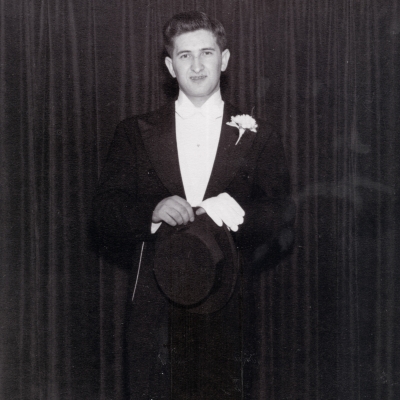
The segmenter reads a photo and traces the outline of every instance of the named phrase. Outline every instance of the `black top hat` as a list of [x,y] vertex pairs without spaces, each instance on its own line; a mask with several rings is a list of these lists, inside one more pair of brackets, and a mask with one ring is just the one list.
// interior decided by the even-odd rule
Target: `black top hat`
[[229,300],[235,287],[239,270],[238,255],[232,236],[226,226],[219,227],[205,214],[196,217],[194,222],[188,224],[175,227],[164,224],[158,230],[155,248],[154,271],[157,282],[163,293],[173,302],[178,305],[186,308],[191,312],[204,314],[219,311]]

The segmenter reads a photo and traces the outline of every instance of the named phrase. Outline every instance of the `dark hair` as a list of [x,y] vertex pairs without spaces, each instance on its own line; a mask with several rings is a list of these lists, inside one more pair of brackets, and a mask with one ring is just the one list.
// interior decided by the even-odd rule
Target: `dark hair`
[[190,12],[185,12],[174,15],[165,25],[163,30],[164,46],[169,55],[172,56],[174,46],[173,39],[182,34],[203,29],[212,32],[215,37],[221,52],[225,50],[227,46],[226,34],[223,25],[217,20],[210,19],[204,12],[196,11],[188,11]]

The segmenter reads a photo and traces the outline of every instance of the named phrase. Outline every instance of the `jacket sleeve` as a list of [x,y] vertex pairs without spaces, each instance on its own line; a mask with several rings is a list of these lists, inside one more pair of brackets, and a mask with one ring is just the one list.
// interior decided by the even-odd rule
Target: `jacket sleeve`
[[140,192],[139,184],[138,155],[140,151],[144,152],[143,146],[136,118],[123,121],[119,124],[110,147],[106,162],[102,171],[98,187],[93,202],[93,219],[98,247],[103,255],[109,256],[110,260],[121,264],[123,258],[129,258],[135,250],[135,245],[140,241],[153,239],[151,232],[151,223],[152,213],[157,203],[161,200],[162,196],[151,196]]
[[[265,264],[266,260],[271,264],[275,264],[290,251],[294,240],[294,232],[293,228],[295,217],[295,206],[290,194],[291,190],[289,174],[286,163],[284,151],[280,137],[276,132],[269,130],[258,151],[253,151],[250,157],[255,157],[251,173],[237,179],[245,179],[251,177],[250,188],[245,195],[237,200],[245,212],[244,222],[235,235],[236,242],[239,248],[250,251],[253,264]],[[232,196],[236,197],[233,190]]]

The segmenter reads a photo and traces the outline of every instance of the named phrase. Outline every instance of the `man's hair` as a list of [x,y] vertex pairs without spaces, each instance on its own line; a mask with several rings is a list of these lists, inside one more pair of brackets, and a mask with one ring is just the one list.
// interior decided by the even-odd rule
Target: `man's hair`
[[174,45],[174,38],[182,34],[199,30],[206,30],[212,32],[221,51],[221,52],[225,50],[227,46],[227,42],[225,30],[222,24],[217,20],[210,19],[204,12],[196,11],[191,11],[189,12],[185,12],[174,15],[165,25],[163,30],[164,46],[169,55],[172,57]]

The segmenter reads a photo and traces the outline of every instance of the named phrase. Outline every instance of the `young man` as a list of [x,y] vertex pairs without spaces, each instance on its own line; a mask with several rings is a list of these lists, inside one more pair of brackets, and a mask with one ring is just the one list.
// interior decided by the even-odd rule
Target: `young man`
[[[118,265],[133,268],[132,282],[133,299],[130,303],[128,332],[130,399],[230,399],[255,398],[251,393],[251,373],[245,355],[255,358],[256,350],[252,345],[251,294],[246,287],[256,266],[276,263],[282,253],[290,247],[293,218],[289,179],[282,145],[279,138],[266,123],[252,119],[221,99],[219,74],[227,68],[230,56],[223,26],[203,13],[195,11],[175,15],[164,27],[165,46],[169,55],[165,60],[166,66],[179,85],[179,95],[177,100],[154,112],[125,120],[118,126],[101,179],[94,203],[97,231],[108,254]],[[154,244],[163,224],[169,226],[189,225],[206,214],[220,230],[228,228],[241,255],[241,275],[234,287],[232,296],[225,306],[210,313],[193,313],[167,299],[157,283],[153,271]],[[137,243],[142,243],[137,254]]]

